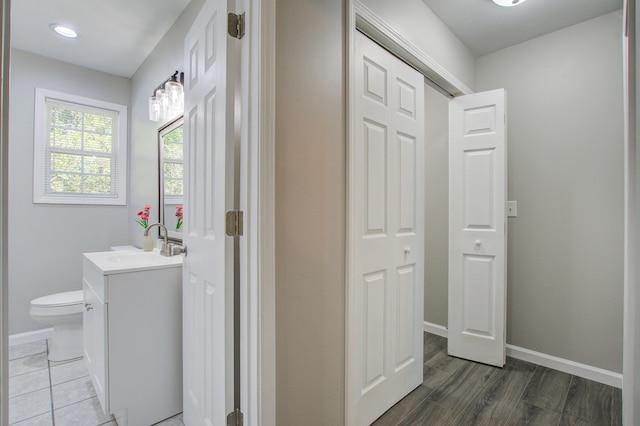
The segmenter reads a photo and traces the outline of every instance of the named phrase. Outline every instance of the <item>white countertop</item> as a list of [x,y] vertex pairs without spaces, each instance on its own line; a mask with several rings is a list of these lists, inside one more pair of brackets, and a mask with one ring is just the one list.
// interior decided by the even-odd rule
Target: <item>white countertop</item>
[[84,253],[83,256],[94,264],[105,275],[154,269],[173,268],[182,266],[184,255],[168,256],[160,256],[158,248],[150,252],[136,251],[110,251],[102,252]]

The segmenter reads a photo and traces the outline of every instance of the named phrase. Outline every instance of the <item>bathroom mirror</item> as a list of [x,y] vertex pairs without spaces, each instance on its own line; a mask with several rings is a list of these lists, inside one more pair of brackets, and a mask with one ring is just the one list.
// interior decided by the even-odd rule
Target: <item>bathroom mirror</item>
[[184,171],[183,126],[183,115],[175,120],[160,128],[158,132],[159,156],[159,182],[160,220],[167,228],[169,240],[182,243],[182,215]]

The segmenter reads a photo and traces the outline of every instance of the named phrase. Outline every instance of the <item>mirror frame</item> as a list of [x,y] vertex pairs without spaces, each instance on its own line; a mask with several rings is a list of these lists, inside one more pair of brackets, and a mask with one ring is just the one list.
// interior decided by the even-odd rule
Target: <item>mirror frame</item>
[[[183,126],[184,122],[184,116],[180,114],[180,116],[159,128],[158,133],[158,165],[159,212],[159,221],[167,227],[167,236],[169,241],[182,244],[182,232],[176,232],[175,230],[169,229],[165,222],[165,211],[164,178],[164,148],[163,137],[167,134],[179,127]],[[159,229],[159,238],[163,238]],[[183,201],[178,204],[183,204]],[[184,139],[183,141],[183,148],[184,146]]]

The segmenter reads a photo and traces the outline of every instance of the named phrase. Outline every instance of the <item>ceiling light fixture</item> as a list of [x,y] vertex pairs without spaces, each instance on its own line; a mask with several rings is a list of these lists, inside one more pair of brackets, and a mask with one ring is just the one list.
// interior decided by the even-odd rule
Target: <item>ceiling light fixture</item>
[[77,37],[77,33],[72,29],[66,26],[59,24],[53,23],[49,25],[49,28],[54,31],[58,34],[64,37],[71,38],[75,38]]
[[500,6],[505,7],[510,7],[519,5],[525,2],[527,0],[493,0],[494,3]]

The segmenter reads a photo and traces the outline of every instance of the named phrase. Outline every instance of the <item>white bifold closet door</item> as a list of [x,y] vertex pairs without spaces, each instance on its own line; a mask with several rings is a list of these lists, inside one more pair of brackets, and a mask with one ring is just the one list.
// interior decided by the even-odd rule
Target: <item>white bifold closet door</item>
[[357,31],[355,45],[354,133],[351,148],[350,173],[349,263],[347,368],[348,374],[347,416],[349,425],[368,425],[411,391],[422,383],[423,365],[424,223],[424,76]]
[[501,367],[505,364],[506,354],[506,154],[506,94],[503,88],[454,98],[449,103],[449,273],[448,332],[448,351],[450,355]]

